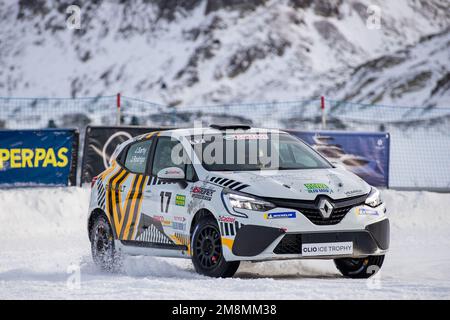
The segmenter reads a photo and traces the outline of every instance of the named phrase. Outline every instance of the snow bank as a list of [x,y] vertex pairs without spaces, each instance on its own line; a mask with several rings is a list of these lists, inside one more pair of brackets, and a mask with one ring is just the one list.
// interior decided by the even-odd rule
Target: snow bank
[[30,243],[44,239],[49,239],[53,240],[56,238],[77,236],[81,233],[85,233],[86,229],[86,218],[90,194],[89,189],[56,187],[54,188],[24,188],[18,189],[0,190],[0,201],[1,205],[0,224],[2,227],[2,247],[4,243],[17,242],[17,244],[24,242]]
[[[114,275],[102,274],[92,263],[86,229],[86,217],[90,190],[79,188],[28,188],[22,189],[0,190],[0,202],[2,206],[0,217],[0,298],[75,298],[84,299],[107,298],[131,298],[164,299],[175,298],[196,299],[211,298],[220,299],[224,297],[240,299],[279,298],[287,299],[302,298],[450,298],[450,218],[447,211],[450,206],[450,195],[426,192],[412,192],[384,191],[383,196],[388,207],[392,232],[391,249],[375,287],[369,281],[342,279],[331,261],[285,261],[242,264],[236,277],[232,279],[210,279],[196,274],[189,260],[145,257],[130,257],[126,259],[123,273]],[[71,289],[67,287],[68,269],[73,264],[81,267],[81,289]]]

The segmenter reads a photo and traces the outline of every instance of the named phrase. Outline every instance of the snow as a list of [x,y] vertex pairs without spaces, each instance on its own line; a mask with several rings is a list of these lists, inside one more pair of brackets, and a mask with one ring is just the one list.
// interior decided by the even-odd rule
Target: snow
[[[86,228],[86,219],[89,197],[89,189],[73,188],[29,188],[0,190],[0,202],[2,206],[0,217],[0,299],[115,299],[331,299],[450,299],[450,219],[448,215],[450,204],[450,195],[426,192],[404,192],[388,190],[383,191],[391,223],[391,249],[380,272],[374,280],[354,280],[341,277],[331,261],[283,261],[241,265],[237,275],[231,279],[210,279],[196,274],[189,260],[146,257],[126,257],[122,274],[106,274],[99,271],[92,262]],[[68,271],[80,268],[80,287],[72,285],[73,274]]]

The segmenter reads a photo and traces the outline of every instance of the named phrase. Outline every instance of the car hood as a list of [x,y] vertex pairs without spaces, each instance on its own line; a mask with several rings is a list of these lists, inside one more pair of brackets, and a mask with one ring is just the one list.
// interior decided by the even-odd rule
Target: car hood
[[363,195],[370,193],[370,186],[364,181],[353,173],[340,169],[335,168],[331,169],[276,170],[258,171],[222,172],[212,172],[208,177],[208,181],[213,177],[220,177],[237,181],[249,186],[240,189],[240,191],[262,197],[309,200],[314,200],[318,194],[324,194],[333,199],[339,199]]

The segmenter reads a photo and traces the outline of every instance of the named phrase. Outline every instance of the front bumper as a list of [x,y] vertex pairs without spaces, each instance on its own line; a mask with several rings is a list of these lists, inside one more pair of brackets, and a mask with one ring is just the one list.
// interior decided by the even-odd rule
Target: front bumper
[[[232,248],[232,252],[235,256],[244,258],[242,260],[264,260],[284,258],[306,258],[301,255],[302,244],[345,242],[353,242],[353,253],[351,257],[360,257],[383,254],[389,249],[390,230],[389,221],[387,218],[380,221],[367,225],[365,229],[359,230],[307,232],[300,232],[286,233],[283,229],[253,225],[246,225],[241,228],[237,234]],[[307,258],[325,258],[344,257],[341,255],[337,256],[331,256],[309,257]]]

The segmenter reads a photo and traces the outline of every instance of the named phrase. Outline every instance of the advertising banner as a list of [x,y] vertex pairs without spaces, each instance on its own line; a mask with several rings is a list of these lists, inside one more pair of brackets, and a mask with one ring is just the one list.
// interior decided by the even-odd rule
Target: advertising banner
[[388,133],[376,132],[350,132],[328,131],[307,131],[285,130],[303,140],[319,152],[331,162],[342,166],[356,174],[370,184],[374,186],[389,187],[389,161],[390,137]]
[[28,186],[51,185],[59,186],[76,185],[76,175],[78,144],[78,133],[76,130],[58,129],[46,129],[44,130],[0,130],[0,187],[11,186]]
[[86,183],[90,183],[94,177],[103,171],[108,167],[110,157],[118,145],[127,140],[133,137],[157,130],[164,130],[169,128],[155,128],[131,126],[122,126],[118,127],[110,126],[88,126],[86,130],[84,146],[81,180],[80,184]]

